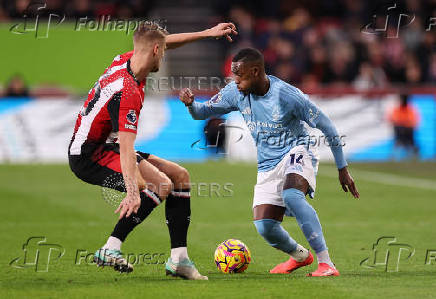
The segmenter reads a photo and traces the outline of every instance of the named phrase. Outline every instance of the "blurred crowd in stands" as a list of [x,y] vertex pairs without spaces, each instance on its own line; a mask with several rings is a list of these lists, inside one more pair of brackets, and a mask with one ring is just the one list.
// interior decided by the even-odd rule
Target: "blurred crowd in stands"
[[29,91],[27,86],[22,76],[18,74],[16,74],[10,78],[9,82],[7,82],[6,87],[4,92],[4,96],[8,98],[27,97],[29,96]]
[[[168,0],[168,5],[185,7],[202,5],[211,7],[216,17],[212,18],[211,23],[221,20],[229,20],[236,23],[239,33],[227,54],[223,69],[223,76],[230,76],[230,64],[232,55],[239,49],[245,47],[256,47],[264,53],[267,72],[299,86],[308,88],[324,85],[351,85],[359,89],[383,88],[391,83],[405,83],[411,86],[436,83],[436,0],[363,1],[353,0],[227,0],[198,1],[194,0]],[[114,0],[110,1],[88,0],[46,0],[47,4],[51,11],[60,11],[71,17],[110,15],[117,18],[145,17],[158,1],[134,0]],[[14,18],[21,18],[30,0],[17,0],[15,1],[3,1],[0,7],[0,21],[8,21]]]
[[111,0],[107,1],[97,0],[73,0],[69,1],[65,0],[17,0],[11,1],[2,1],[0,8],[0,21],[7,21],[11,19],[22,17],[24,11],[29,8],[31,10],[36,7],[46,4],[46,8],[50,10],[50,12],[57,13],[61,15],[65,14],[69,17],[74,18],[87,16],[88,17],[97,17],[103,15],[109,15],[113,17],[122,19],[135,18],[146,16],[153,5],[155,1],[151,0]]
[[405,83],[409,85],[430,84],[436,82],[436,1],[419,1],[415,0],[382,2],[373,5],[368,1],[344,0],[306,1],[302,2],[269,0],[271,1],[242,1],[240,5],[234,5],[234,1],[228,2],[228,6],[223,5],[222,9],[227,12],[228,19],[236,22],[240,35],[225,64],[224,73],[229,75],[231,54],[239,48],[250,46],[261,49],[264,53],[267,71],[285,80],[308,88],[322,84],[352,84],[359,89],[367,89],[385,86],[390,83]]

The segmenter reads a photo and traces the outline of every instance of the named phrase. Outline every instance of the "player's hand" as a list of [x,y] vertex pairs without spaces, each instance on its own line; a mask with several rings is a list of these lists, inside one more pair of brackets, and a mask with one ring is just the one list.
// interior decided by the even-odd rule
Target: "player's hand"
[[128,193],[126,197],[122,200],[119,206],[115,211],[115,213],[120,213],[119,219],[120,219],[124,217],[128,217],[133,213],[137,213],[141,203],[141,200],[139,194],[130,194]]
[[234,24],[229,22],[230,23],[221,23],[217,25],[216,26],[206,30],[208,35],[208,36],[218,38],[225,36],[228,41],[231,42],[233,41],[231,37],[231,35],[237,35],[238,33]]
[[343,190],[346,192],[350,191],[351,193],[356,199],[360,197],[359,193],[356,187],[353,179],[349,173],[347,167],[345,167],[339,170],[339,180]]
[[194,100],[194,95],[190,89],[189,88],[185,88],[180,91],[179,96],[180,100],[187,106],[190,106]]

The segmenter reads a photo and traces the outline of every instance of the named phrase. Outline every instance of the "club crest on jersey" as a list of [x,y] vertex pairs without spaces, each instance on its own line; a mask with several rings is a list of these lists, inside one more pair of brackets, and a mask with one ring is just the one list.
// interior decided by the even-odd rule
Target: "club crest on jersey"
[[243,114],[250,115],[251,114],[251,110],[250,107],[246,107],[241,113]]
[[128,122],[132,124],[135,124],[137,120],[137,118],[135,110],[129,110],[128,114],[126,116]]
[[280,111],[279,106],[277,106],[273,109],[272,116],[272,120],[275,121],[275,122],[280,120]]

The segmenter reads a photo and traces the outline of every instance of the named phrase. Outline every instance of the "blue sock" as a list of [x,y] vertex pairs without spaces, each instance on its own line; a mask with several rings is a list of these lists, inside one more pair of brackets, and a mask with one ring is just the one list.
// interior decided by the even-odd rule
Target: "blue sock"
[[296,249],[297,245],[296,241],[291,238],[286,230],[284,230],[279,221],[272,219],[263,219],[259,220],[255,220],[254,223],[258,232],[271,246],[280,250],[286,253],[290,253]]
[[302,191],[292,188],[283,190],[282,194],[286,207],[295,215],[296,219],[306,238],[313,250],[317,253],[327,249],[326,243],[322,232],[322,228],[318,217],[316,212],[311,205],[307,202],[304,194]]

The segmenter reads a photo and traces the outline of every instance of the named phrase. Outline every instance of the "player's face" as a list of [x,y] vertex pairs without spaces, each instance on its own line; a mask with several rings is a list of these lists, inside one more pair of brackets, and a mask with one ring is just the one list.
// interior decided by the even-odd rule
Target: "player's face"
[[253,89],[253,87],[255,83],[255,77],[252,72],[250,67],[242,62],[232,62],[231,69],[235,82],[237,86],[238,90],[244,93],[250,93]]

